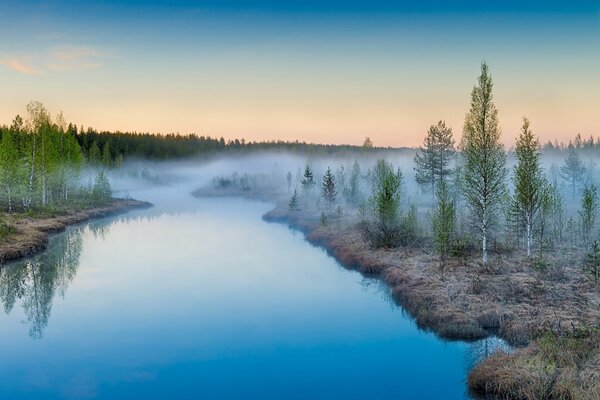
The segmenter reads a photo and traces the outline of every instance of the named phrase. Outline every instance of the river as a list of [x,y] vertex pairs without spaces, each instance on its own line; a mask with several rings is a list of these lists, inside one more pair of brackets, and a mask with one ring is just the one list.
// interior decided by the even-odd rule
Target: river
[[469,367],[495,344],[487,340],[473,344],[445,342],[417,328],[411,318],[391,301],[388,290],[377,281],[343,268],[323,250],[307,243],[301,234],[282,225],[263,222],[261,217],[272,205],[243,199],[194,199],[188,189],[165,189],[135,193],[134,197],[152,201],[155,207],[68,228],[66,232],[53,236],[47,252],[3,267],[0,273],[0,383],[0,399],[248,399],[393,399],[465,399],[465,380]]

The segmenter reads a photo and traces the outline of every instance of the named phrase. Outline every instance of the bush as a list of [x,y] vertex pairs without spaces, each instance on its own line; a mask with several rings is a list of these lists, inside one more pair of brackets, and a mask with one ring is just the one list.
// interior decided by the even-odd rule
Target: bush
[[7,221],[0,220],[0,240],[4,240],[16,232],[16,230],[14,226],[6,222]]

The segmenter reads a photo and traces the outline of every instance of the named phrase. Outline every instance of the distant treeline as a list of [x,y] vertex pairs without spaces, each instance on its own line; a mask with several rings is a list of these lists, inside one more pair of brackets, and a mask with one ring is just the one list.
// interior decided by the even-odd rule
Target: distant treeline
[[243,139],[226,140],[222,137],[218,139],[208,136],[199,136],[195,134],[180,135],[172,133],[163,135],[159,134],[142,133],[97,131],[91,128],[78,130],[75,125],[69,124],[68,130],[76,136],[87,159],[93,161],[97,159],[111,160],[117,164],[124,159],[138,158],[155,160],[178,159],[228,152],[237,152],[261,150],[276,150],[315,155],[323,154],[363,152],[374,148],[371,140],[367,137],[362,146],[346,145],[319,144],[296,141],[256,141],[248,142]]
[[572,141],[571,139],[566,145],[563,141],[559,143],[558,140],[553,141],[548,141],[541,146],[541,150],[547,154],[553,151],[562,152],[572,148],[580,150],[596,151],[600,151],[600,136],[594,140],[594,137],[590,135],[589,139],[584,139],[579,132]]

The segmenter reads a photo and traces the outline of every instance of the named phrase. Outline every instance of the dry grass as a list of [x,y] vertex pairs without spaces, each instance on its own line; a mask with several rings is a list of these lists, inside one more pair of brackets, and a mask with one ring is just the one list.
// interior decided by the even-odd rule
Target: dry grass
[[468,383],[472,394],[504,399],[600,399],[600,335],[596,329],[578,329],[565,335],[559,335],[549,332],[539,337],[529,346],[512,354],[498,353],[485,360],[471,371]]
[[44,250],[47,246],[49,234],[61,232],[68,226],[86,221],[90,219],[103,217],[137,208],[150,207],[151,203],[127,199],[115,199],[107,204],[86,209],[69,211],[61,215],[47,216],[30,216],[15,214],[5,215],[6,220],[14,227],[14,232],[0,242],[0,263],[28,256]]

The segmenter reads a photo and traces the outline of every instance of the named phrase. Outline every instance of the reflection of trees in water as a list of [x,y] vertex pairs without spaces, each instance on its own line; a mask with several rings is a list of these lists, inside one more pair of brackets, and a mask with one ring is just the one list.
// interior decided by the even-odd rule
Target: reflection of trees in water
[[72,227],[62,234],[53,237],[47,250],[40,254],[11,264],[0,268],[0,300],[6,313],[10,313],[18,301],[21,302],[25,315],[30,326],[29,335],[35,339],[41,338],[50,317],[53,299],[57,295],[64,297],[67,289],[76,276],[83,243],[83,236],[88,228],[94,237],[104,239],[113,224],[118,223],[129,223],[133,220],[147,220],[144,216],[131,217],[127,216],[116,218],[92,221],[84,226]]
[[64,234],[56,236],[48,250],[38,255],[11,265],[0,270],[0,300],[3,304],[6,313],[10,313],[18,300],[20,300],[26,317],[30,325],[29,333],[32,338],[37,339],[43,337],[43,330],[47,326],[51,311],[53,298],[57,294],[64,298],[66,290],[76,275],[81,251],[84,227],[67,230]]
[[465,356],[465,365],[467,370],[470,370],[486,358],[498,351],[511,352],[511,347],[503,340],[496,337],[490,337],[468,344]]
[[380,295],[383,300],[394,310],[398,308],[394,300],[392,295],[391,290],[387,284],[381,280],[376,278],[366,277],[362,277],[360,284],[365,291],[371,291]]

